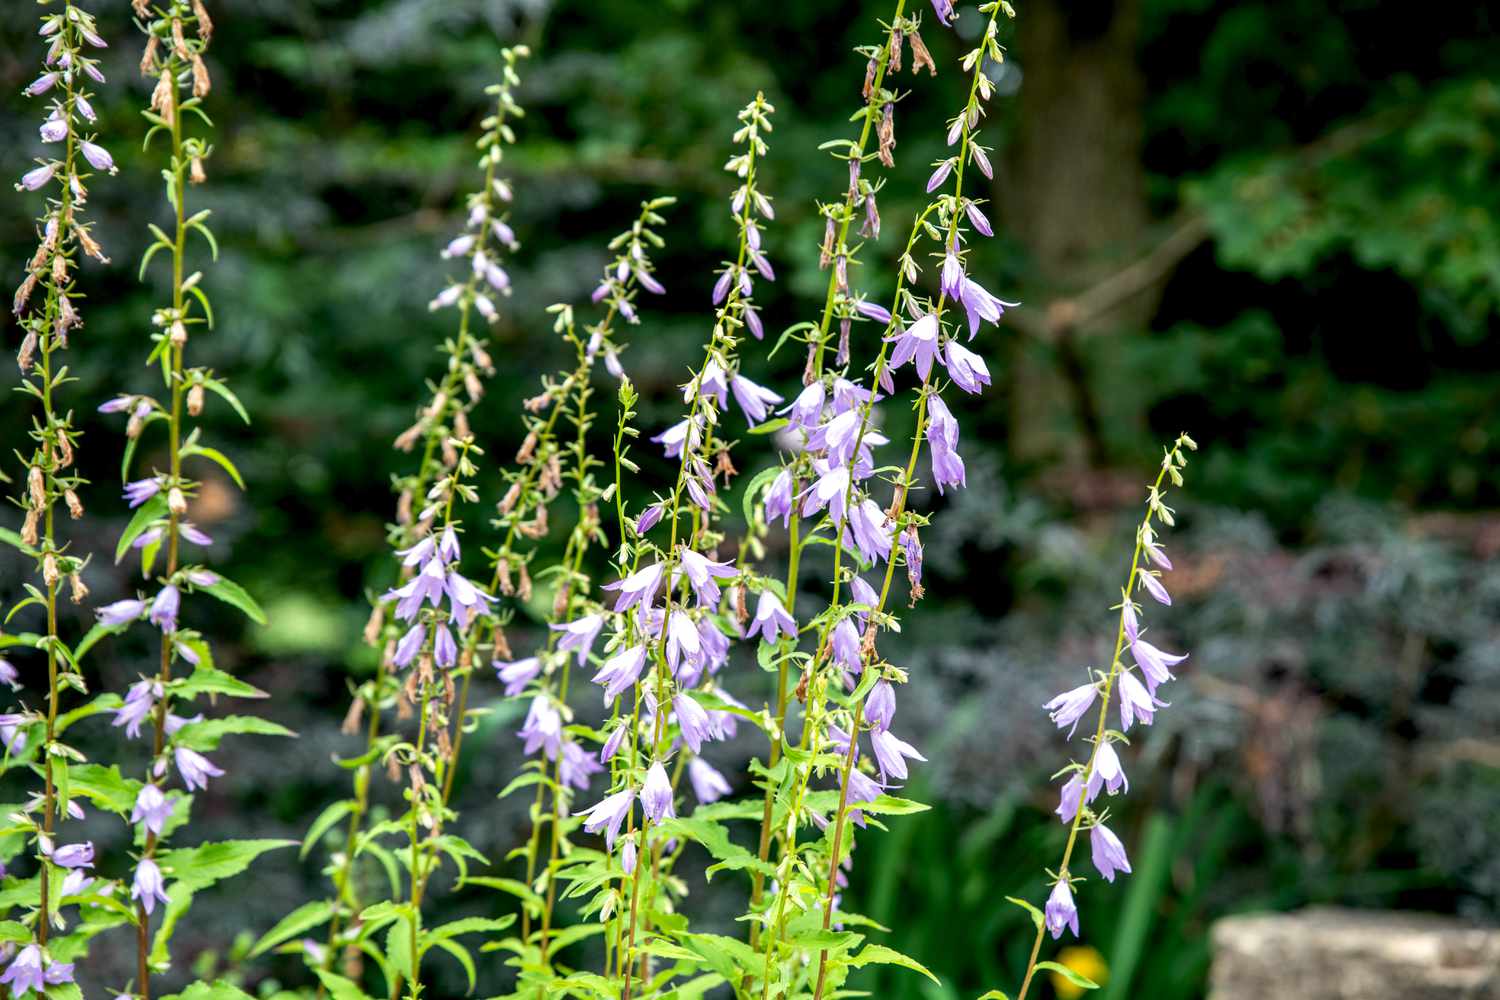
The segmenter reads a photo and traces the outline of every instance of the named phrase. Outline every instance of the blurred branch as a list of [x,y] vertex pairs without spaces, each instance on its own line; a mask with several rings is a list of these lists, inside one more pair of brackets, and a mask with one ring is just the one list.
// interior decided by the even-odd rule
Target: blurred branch
[[[1011,313],[1016,326],[1029,336],[1059,345],[1065,356],[1072,348],[1070,337],[1075,332],[1086,332],[1097,320],[1168,279],[1179,263],[1213,235],[1204,211],[1195,207],[1181,210],[1167,226],[1168,235],[1149,248],[1136,260],[1080,292],[1054,299],[1043,309]],[[1308,172],[1331,160],[1357,152],[1370,143],[1386,135],[1416,114],[1419,108],[1414,102],[1395,106],[1334,129],[1307,145],[1288,152],[1282,162],[1291,162],[1296,170]]]

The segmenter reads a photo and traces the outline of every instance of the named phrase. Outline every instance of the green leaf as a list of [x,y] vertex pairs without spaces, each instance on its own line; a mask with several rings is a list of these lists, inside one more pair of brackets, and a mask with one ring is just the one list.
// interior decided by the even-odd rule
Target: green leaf
[[997,989],[986,992],[976,1000],[1009,1000],[1008,995]]
[[326,807],[313,822],[303,840],[299,853],[299,858],[305,858],[309,851],[320,842],[323,836],[354,809],[355,801],[346,799],[337,801]]
[[242,477],[232,461],[218,449],[209,446],[194,444],[190,446],[184,446],[180,455],[185,458],[196,455],[212,460],[228,473],[242,491],[246,488]]
[[1032,904],[1016,897],[1006,896],[1006,900],[1027,911],[1030,915],[1035,929],[1039,932],[1041,931],[1044,923],[1044,916],[1042,912]]
[[327,989],[332,1000],[372,1000],[352,980],[318,968],[315,972],[322,984]]
[[860,967],[873,963],[895,965],[910,969],[920,973],[941,987],[941,981],[919,962],[890,948],[876,944],[867,944],[859,953],[848,960],[851,966]]
[[[789,425],[789,419],[784,417],[779,417],[767,421],[750,428],[748,433],[752,435],[765,435],[774,433]],[[777,468],[776,472],[781,471]]]
[[173,744],[202,752],[216,750],[223,736],[235,734],[245,734],[294,737],[295,733],[276,723],[253,716],[227,716],[184,725],[173,737]]
[[866,814],[881,815],[906,815],[930,810],[931,806],[920,802],[882,794],[873,801],[858,803],[858,808]]
[[514,879],[481,876],[466,878],[459,883],[457,888],[474,885],[493,889],[510,894],[520,899],[539,913],[544,901],[542,897],[523,882]]
[[132,543],[155,522],[168,514],[166,497],[159,493],[149,499],[137,509],[118,541],[115,554],[115,563],[119,564],[129,550]]
[[220,600],[242,611],[257,624],[266,625],[267,619],[264,612],[257,603],[242,587],[220,575],[215,583],[206,585],[196,585],[197,589],[206,592]]
[[189,908],[194,894],[192,887],[182,882],[177,882],[168,889],[168,901],[152,943],[150,958],[155,965],[164,966],[170,962],[169,943],[179,921]]
[[474,917],[462,918],[429,930],[425,933],[424,938],[431,939],[451,938],[459,935],[487,931],[503,931],[516,921],[515,914],[507,914],[498,918]]
[[268,698],[267,693],[234,677],[226,672],[199,661],[191,675],[178,681],[174,681],[172,689],[178,697],[190,697],[202,694],[222,694],[228,696],[247,698]]
[[467,949],[459,943],[450,939],[443,938],[432,941],[432,945],[449,953],[463,966],[468,978],[468,989],[471,994],[476,986],[476,968],[472,957]]
[[96,807],[121,815],[129,814],[132,810],[142,783],[136,779],[126,778],[117,766],[112,765],[107,768],[98,764],[73,764],[68,767],[71,795],[75,798],[86,798]]
[[232,984],[222,980],[217,980],[210,983],[200,981],[194,983],[181,993],[163,999],[165,1000],[254,1000],[251,996]]
[[1054,961],[1043,961],[1037,963],[1036,968],[1040,970],[1045,970],[1057,973],[1074,985],[1084,989],[1092,990],[1099,988],[1098,984],[1087,977],[1066,966]]
[[327,922],[336,910],[334,904],[326,899],[307,903],[288,914],[260,938],[245,957],[252,960],[280,944]]
[[5,921],[0,923],[0,942],[20,943],[24,944],[32,942],[33,933],[23,924],[17,921]]
[[73,653],[75,661],[81,660],[86,653],[105,636],[117,634],[125,630],[128,626],[120,626],[108,627],[96,622],[74,648]]
[[201,381],[203,386],[227,401],[247,426],[251,421],[248,413],[238,397],[222,382],[216,379],[206,378]]
[[27,555],[35,557],[39,554],[38,550],[24,542],[19,534],[9,529],[0,528],[0,540],[18,549]]
[[718,870],[733,870],[750,869],[775,877],[775,866],[768,862],[763,861],[746,847],[733,843],[729,838],[729,832],[724,826],[709,820],[694,817],[672,819],[662,825],[663,834],[669,837],[674,835],[683,836],[696,842],[706,849],[718,862],[707,870],[708,877]]
[[258,839],[204,843],[196,847],[167,850],[158,855],[158,861],[178,882],[194,889],[200,889],[241,873],[261,854],[273,850],[295,846],[297,842],[289,840]]

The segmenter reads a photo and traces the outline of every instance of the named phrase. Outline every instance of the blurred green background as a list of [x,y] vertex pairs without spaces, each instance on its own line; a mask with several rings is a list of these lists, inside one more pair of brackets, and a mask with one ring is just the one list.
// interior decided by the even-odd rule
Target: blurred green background
[[[994,239],[973,257],[985,285],[1025,304],[979,341],[996,387],[961,410],[969,490],[922,502],[943,514],[929,534],[927,598],[886,654],[912,671],[901,727],[931,758],[910,789],[938,806],[861,842],[852,892],[900,948],[937,971],[945,986],[866,979],[877,994],[953,998],[1014,986],[1031,933],[1007,894],[1038,899],[1063,839],[1047,779],[1066,753],[1038,705],[1105,651],[1137,503],[1163,442],[1185,428],[1200,442],[1172,546],[1178,606],[1153,617],[1166,646],[1193,650],[1160,723],[1131,749],[1132,796],[1114,809],[1137,872],[1114,888],[1091,881],[1080,895],[1089,969],[1109,976],[1105,996],[1193,997],[1204,991],[1210,921],[1226,913],[1326,902],[1495,916],[1500,903],[1500,515],[1500,83],[1496,4],[1027,0],[1010,26],[986,138],[995,145]],[[841,192],[844,168],[815,147],[849,135],[864,67],[853,46],[876,42],[889,2],[734,4],[696,0],[232,0],[212,5],[215,152],[193,204],[212,208],[223,257],[208,273],[220,325],[192,349],[233,383],[256,423],[210,422],[252,487],[210,482],[194,518],[219,539],[210,557],[261,598],[273,624],[250,632],[228,614],[204,630],[227,638],[219,657],[275,695],[267,714],[301,732],[296,744],[240,739],[219,756],[232,773],[200,800],[195,835],[294,836],[345,781],[330,757],[354,748],[338,731],[349,679],[373,667],[358,638],[367,593],[392,577],[382,540],[390,475],[407,464],[389,443],[410,420],[449,318],[425,309],[448,270],[436,253],[456,229],[473,170],[471,141],[504,43],[528,43],[513,223],[524,245],[492,347],[501,369],[475,419],[492,482],[518,441],[518,401],[567,356],[542,311],[549,302],[584,300],[606,258],[605,242],[648,196],[676,194],[659,273],[672,294],[650,302],[625,357],[653,432],[668,423],[686,349],[704,336],[713,270],[730,236],[723,165],[735,110],[761,89],[779,109],[762,183],[779,208],[766,242],[781,279],[758,293],[772,337],[822,303],[815,201]],[[122,173],[96,181],[90,209],[113,265],[87,269],[85,321],[73,348],[91,512],[77,544],[106,553],[126,514],[117,496],[119,428],[91,414],[115,390],[147,386],[148,316],[162,289],[134,280],[146,224],[164,213],[153,166],[141,156],[136,37],[119,2],[99,14],[112,42],[99,128]],[[922,33],[941,72],[900,75],[896,168],[881,200],[885,232],[856,283],[880,295],[961,92],[960,41],[929,17]],[[321,889],[317,850],[301,865],[285,851],[195,909],[181,952],[224,951],[237,927],[261,929]],[[466,834],[496,859],[517,842],[524,816],[492,797],[520,764],[508,719],[491,717],[462,770]],[[0,174],[15,178],[38,151],[39,105],[19,96],[40,61],[33,25],[18,3],[0,33]],[[15,195],[0,214],[0,270],[18,280],[33,241],[30,199]],[[688,900],[713,920],[732,917],[743,889],[724,878]],[[122,690],[148,655],[120,642],[97,682]],[[787,385],[802,363],[750,345],[748,368]],[[101,603],[134,586],[103,558],[88,577]],[[89,978],[122,983],[130,956],[100,947]],[[295,964],[248,967],[251,980],[300,982]],[[17,446],[27,411],[15,396],[0,411]],[[979,29],[973,3],[960,2],[959,37]],[[19,567],[4,562],[0,590],[11,597]]]

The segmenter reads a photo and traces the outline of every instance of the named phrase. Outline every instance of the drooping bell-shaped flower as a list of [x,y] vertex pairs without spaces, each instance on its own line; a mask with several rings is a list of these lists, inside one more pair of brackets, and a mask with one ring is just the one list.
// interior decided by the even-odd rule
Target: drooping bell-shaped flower
[[655,761],[649,769],[639,795],[643,809],[648,819],[656,824],[675,816],[672,787],[664,767],[660,761]]
[[936,315],[928,313],[906,328],[886,337],[887,341],[895,344],[889,366],[892,370],[897,369],[909,361],[914,361],[918,375],[924,382],[928,379],[934,362],[938,356],[940,328]]
[[1069,738],[1071,738],[1078,722],[1093,703],[1098,693],[1096,685],[1092,682],[1075,688],[1058,695],[1043,705],[1044,709],[1048,710],[1051,721],[1060,728],[1070,727]]
[[620,581],[605,585],[600,589],[620,592],[613,610],[619,612],[638,604],[650,605],[662,581],[663,567],[661,563],[654,563],[636,571]]
[[152,914],[157,903],[165,904],[169,902],[165,889],[163,876],[158,865],[150,858],[142,858],[138,863],[132,883],[131,898],[137,900],[147,915]]
[[1076,938],[1079,933],[1077,910],[1070,887],[1066,879],[1062,879],[1055,886],[1046,903],[1044,915],[1046,927],[1054,939],[1060,938],[1064,929],[1070,929]]
[[1123,844],[1117,836],[1104,825],[1096,823],[1090,831],[1091,852],[1093,864],[1106,881],[1113,882],[1116,872],[1130,874],[1132,870]]
[[789,638],[796,638],[797,626],[795,621],[785,609],[778,598],[769,590],[763,590],[759,596],[755,616],[747,633],[747,637],[759,634],[765,641],[775,643],[779,634]]
[[872,749],[884,782],[893,779],[904,780],[908,777],[907,758],[925,762],[926,758],[909,743],[898,738],[888,730],[876,730],[871,733]]
[[695,756],[689,760],[687,767],[689,780],[693,788],[695,796],[701,804],[707,805],[730,793],[731,787],[723,775],[716,769],[701,758]]
[[629,813],[635,796],[628,788],[612,794],[578,814],[585,817],[584,830],[591,833],[597,833],[604,829],[608,849],[612,851],[620,829]]

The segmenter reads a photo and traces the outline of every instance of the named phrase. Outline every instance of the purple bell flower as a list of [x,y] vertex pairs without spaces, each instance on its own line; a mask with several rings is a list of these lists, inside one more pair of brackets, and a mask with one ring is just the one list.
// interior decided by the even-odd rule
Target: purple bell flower
[[1079,721],[1093,703],[1098,693],[1096,685],[1092,682],[1062,693],[1043,705],[1048,712],[1052,722],[1060,728],[1071,727],[1068,736],[1072,737]]
[[646,659],[646,649],[642,644],[618,652],[605,661],[600,671],[593,677],[593,681],[605,686],[605,705],[612,704],[620,694],[634,685],[638,679]]
[[504,686],[504,692],[507,697],[514,697],[520,694],[525,688],[540,672],[540,660],[534,656],[507,663],[497,660],[492,664],[497,671],[499,679]]
[[795,620],[787,612],[777,597],[769,589],[761,592],[757,605],[755,616],[748,630],[747,637],[759,634],[765,641],[775,643],[779,634],[794,639],[797,634],[797,626]]
[[613,610],[617,612],[624,611],[637,604],[650,605],[662,581],[663,567],[661,563],[654,563],[631,574],[623,580],[604,585],[601,589],[620,592]]
[[1067,880],[1063,879],[1056,884],[1045,905],[1045,924],[1054,940],[1060,938],[1064,929],[1070,929],[1075,937],[1079,936],[1078,917],[1072,893]]
[[904,329],[884,339],[896,345],[892,352],[889,367],[896,370],[909,361],[914,361],[919,376],[924,383],[928,378],[938,354],[940,329],[937,317],[929,313]]
[[177,627],[177,617],[180,606],[180,591],[174,584],[164,586],[152,603],[149,613],[151,623],[166,633],[174,632]]
[[695,755],[700,753],[704,741],[715,739],[714,729],[706,711],[687,693],[679,693],[672,698],[673,707],[684,741]]
[[1123,844],[1115,834],[1102,824],[1095,824],[1090,833],[1090,839],[1092,859],[1094,865],[1104,879],[1112,883],[1117,872],[1130,874],[1132,870]]
[[672,787],[662,763],[658,761],[653,763],[649,769],[639,795],[642,806],[647,818],[656,823],[675,817]]
[[925,762],[926,758],[910,744],[898,738],[888,730],[876,730],[871,733],[871,742],[874,755],[879,766],[883,782],[892,779],[904,780],[908,777],[907,758]]
[[111,603],[95,610],[96,616],[101,624],[107,627],[116,627],[139,619],[146,610],[146,602],[138,599],[126,599]]
[[1154,720],[1154,713],[1157,708],[1167,707],[1167,703],[1162,702],[1155,698],[1130,671],[1122,671],[1119,676],[1121,730],[1128,731],[1137,717],[1143,725],[1150,725]]
[[583,825],[586,832],[597,833],[604,830],[608,850],[612,850],[622,825],[630,811],[635,794],[628,788],[608,796],[599,802],[578,814],[586,817]]
[[147,830],[159,837],[172,813],[172,807],[159,787],[152,783],[146,783],[141,789],[137,796],[131,816],[131,823],[143,823]]
[[163,876],[158,865],[151,858],[141,858],[135,872],[130,897],[139,901],[146,914],[150,915],[158,902],[166,904],[170,901],[165,891]]
[[707,805],[730,793],[731,787],[723,775],[716,769],[701,758],[695,756],[689,760],[687,767],[689,780],[693,788],[695,796],[701,804]]
[[188,789],[206,789],[209,777],[222,776],[225,772],[200,753],[186,747],[176,747],[174,751],[174,757],[179,773]]
[[586,661],[597,638],[604,625],[604,617],[601,613],[585,616],[572,622],[559,625],[549,625],[549,630],[564,633],[558,644],[558,649],[562,651],[574,650],[577,664],[581,665]]

